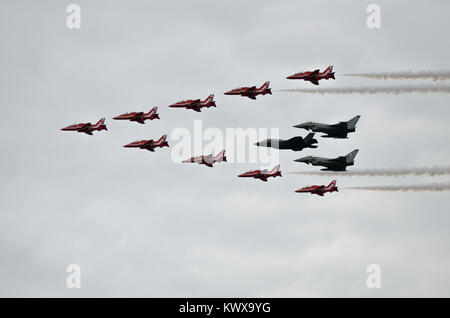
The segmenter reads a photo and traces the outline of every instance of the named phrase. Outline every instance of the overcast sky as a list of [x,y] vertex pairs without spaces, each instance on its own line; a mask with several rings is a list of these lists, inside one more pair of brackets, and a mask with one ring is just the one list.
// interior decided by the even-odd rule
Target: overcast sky
[[[449,192],[366,192],[344,188],[348,186],[411,184],[448,181],[448,177],[342,177],[337,180],[341,191],[323,196],[293,193],[300,187],[331,182],[331,177],[288,175],[263,182],[239,178],[235,175],[261,166],[257,163],[221,163],[212,168],[199,165],[178,164],[171,159],[171,148],[157,149],[155,153],[121,147],[130,141],[169,135],[177,128],[193,129],[195,120],[202,120],[203,128],[278,128],[281,139],[308,133],[291,126],[310,120],[332,124],[361,114],[356,133],[343,140],[318,138],[319,148],[294,152],[287,150],[279,153],[282,171],[315,171],[319,168],[292,161],[306,155],[337,157],[359,147],[354,169],[449,165],[449,95],[443,94],[378,95],[307,95],[279,91],[285,89],[314,87],[309,82],[285,80],[286,76],[305,70],[335,65],[336,80],[322,81],[320,87],[334,88],[351,86],[432,85],[433,81],[381,81],[338,76],[345,73],[396,71],[450,70],[449,1],[376,1],[381,7],[381,29],[368,29],[366,8],[370,1],[76,1],[81,7],[81,29],[66,28],[68,1],[10,1],[0,1],[0,106],[0,135],[2,147],[0,161],[0,296],[78,297],[83,296],[196,297],[411,296],[450,296]],[[222,92],[244,85],[259,85],[270,79],[273,94],[253,100],[236,96],[225,96]],[[158,105],[161,119],[146,124],[112,121],[112,117],[127,111],[147,110]],[[166,107],[184,98],[203,98],[215,92],[217,107],[198,112]],[[80,122],[94,122],[105,116],[109,131],[94,132],[94,136],[60,131],[61,127]],[[382,288],[368,290],[366,267],[374,263],[381,266]],[[81,265],[82,288],[66,288],[67,265]]]

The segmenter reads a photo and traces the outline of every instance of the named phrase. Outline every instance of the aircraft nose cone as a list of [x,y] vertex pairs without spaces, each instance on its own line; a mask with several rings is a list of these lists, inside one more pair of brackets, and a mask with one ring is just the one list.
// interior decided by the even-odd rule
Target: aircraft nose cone
[[308,159],[304,158],[301,158],[293,160],[296,162],[303,162],[307,163],[308,161]]
[[285,78],[289,79],[293,79],[294,77],[294,75],[290,75],[292,76],[288,76]]

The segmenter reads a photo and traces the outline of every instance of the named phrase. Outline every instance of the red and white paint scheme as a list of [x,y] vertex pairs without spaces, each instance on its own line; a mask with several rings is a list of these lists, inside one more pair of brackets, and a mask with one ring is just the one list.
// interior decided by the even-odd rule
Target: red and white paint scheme
[[191,109],[198,112],[201,112],[201,108],[217,107],[216,106],[216,104],[214,100],[214,94],[211,94],[204,100],[203,101],[199,99],[191,100],[186,100],[175,103],[171,105],[169,105],[169,107],[176,108],[184,108]]
[[96,131],[107,130],[107,128],[105,124],[105,118],[101,118],[96,124],[86,123],[74,124],[61,129],[63,131],[76,131],[81,133],[85,133],[89,135],[93,135],[93,131]]
[[316,185],[302,188],[295,191],[295,192],[300,193],[307,193],[316,194],[322,196],[327,192],[338,192],[338,188],[336,186],[336,180],[333,180],[328,186],[320,185],[321,186]]
[[296,79],[308,81],[316,85],[319,85],[319,80],[324,79],[328,80],[329,78],[335,79],[334,73],[333,70],[333,66],[328,66],[330,67],[326,68],[324,72],[320,72],[320,68],[313,71],[308,71],[295,74],[287,77],[287,79]]
[[216,156],[211,155],[213,154],[199,156],[197,157],[193,157],[189,159],[182,161],[184,163],[194,163],[203,164],[209,167],[213,167],[213,164],[217,162],[227,162],[227,160],[225,154],[225,150],[220,151]]
[[141,124],[145,124],[145,120],[147,120],[160,119],[159,115],[157,112],[158,107],[153,107],[148,113],[140,112],[134,112],[126,113],[115,117],[112,119],[119,120],[128,120],[137,122]]
[[159,140],[156,141],[152,140],[154,139],[137,141],[136,141],[123,146],[129,148],[135,148],[146,149],[146,150],[154,152],[157,147],[161,148],[164,147],[169,147],[167,140],[166,142],[167,135],[163,135]]
[[271,90],[269,87],[270,81],[266,81],[260,88],[256,88],[256,86],[248,87],[243,87],[234,89],[224,93],[226,95],[238,95],[245,96],[251,99],[255,100],[257,95],[261,95],[272,94]]
[[238,175],[238,177],[252,177],[256,179],[259,179],[266,182],[269,177],[275,177],[279,176],[281,177],[280,165],[276,165],[272,170],[262,169],[264,170],[255,170],[246,172],[242,174]]

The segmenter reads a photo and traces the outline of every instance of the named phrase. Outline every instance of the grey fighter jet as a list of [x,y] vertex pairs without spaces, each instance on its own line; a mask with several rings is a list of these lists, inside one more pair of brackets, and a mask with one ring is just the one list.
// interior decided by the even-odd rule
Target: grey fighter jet
[[361,116],[359,115],[346,122],[340,122],[336,124],[331,125],[311,122],[302,123],[293,127],[301,128],[315,132],[326,133],[321,137],[328,138],[348,138],[347,134],[351,132],[355,132],[355,127],[357,123]]
[[293,160],[297,162],[302,162],[316,166],[321,166],[326,167],[321,171],[346,171],[346,166],[354,166],[354,159],[357,154],[359,150],[355,148],[355,150],[345,156],[341,156],[333,159],[308,156],[299,159]]
[[317,140],[313,138],[315,133],[310,133],[304,138],[298,136],[287,140],[275,139],[268,139],[254,143],[258,146],[269,147],[280,149],[290,149],[294,151],[300,151],[306,148],[317,148],[318,146],[313,144],[317,144]]

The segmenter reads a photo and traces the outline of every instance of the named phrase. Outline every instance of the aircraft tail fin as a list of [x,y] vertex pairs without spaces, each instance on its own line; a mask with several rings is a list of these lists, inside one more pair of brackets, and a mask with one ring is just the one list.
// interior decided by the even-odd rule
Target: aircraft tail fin
[[223,150],[217,154],[214,158],[214,161],[219,162],[227,162],[227,159],[225,155],[225,150]]
[[280,172],[280,165],[278,164],[276,165],[275,165],[273,169],[269,171],[269,174],[274,174],[278,172]]
[[315,134],[316,133],[311,132],[313,133],[309,133],[304,139],[305,142],[309,142],[312,141]]
[[154,117],[155,118],[160,119],[159,115],[157,111],[158,111],[158,107],[153,107],[151,111],[150,110],[150,115],[153,115]]
[[325,188],[330,189],[331,189],[331,188],[336,186],[336,180],[332,180],[334,181],[330,181],[332,182]]
[[101,127],[101,126],[105,124],[105,118],[101,118],[92,128],[96,129]]
[[270,81],[268,81],[264,83],[260,88],[260,90],[267,89],[269,88]]
[[348,154],[347,154],[345,158],[346,158],[346,162],[349,163],[353,163],[354,161],[354,159],[359,151],[359,149],[355,149],[355,150]]
[[354,117],[347,122],[347,128],[351,130],[355,129],[355,127],[361,116],[359,115],[358,115]]
[[165,134],[155,143],[159,144],[167,142],[166,137],[167,139],[167,134]]
[[214,96],[214,94],[209,95],[206,99],[205,102],[213,102]]
[[328,75],[333,73],[333,65],[330,65],[330,66],[326,68],[325,73],[327,75]]

